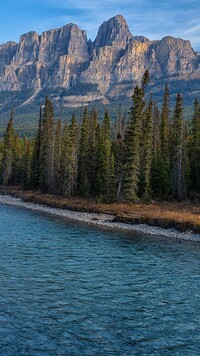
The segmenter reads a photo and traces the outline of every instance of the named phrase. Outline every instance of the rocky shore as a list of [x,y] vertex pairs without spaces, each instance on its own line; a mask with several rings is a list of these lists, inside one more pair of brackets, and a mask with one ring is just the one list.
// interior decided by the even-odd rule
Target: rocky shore
[[98,213],[93,213],[73,211],[66,209],[55,208],[36,203],[28,202],[23,201],[21,198],[17,198],[9,195],[0,195],[0,204],[10,205],[35,211],[39,211],[50,214],[55,216],[59,216],[71,221],[77,222],[84,223],[98,227],[103,227],[111,229],[116,229],[124,231],[133,232],[138,232],[147,235],[157,235],[165,237],[175,238],[196,241],[200,241],[200,234],[195,234],[190,231],[180,232],[175,229],[166,229],[154,226],[150,226],[146,224],[135,224],[124,222],[117,222],[115,216],[110,214]]

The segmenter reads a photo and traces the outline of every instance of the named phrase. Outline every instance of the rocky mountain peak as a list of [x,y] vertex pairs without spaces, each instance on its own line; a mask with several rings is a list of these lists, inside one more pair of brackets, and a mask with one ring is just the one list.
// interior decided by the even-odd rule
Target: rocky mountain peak
[[97,48],[107,46],[115,46],[119,48],[123,48],[124,49],[132,37],[132,34],[131,34],[125,19],[120,15],[116,15],[118,16],[113,17],[107,21],[104,21],[102,25],[100,27],[96,38],[94,42],[94,48]]
[[[47,31],[42,33],[40,43],[40,52],[39,59],[45,62],[47,62],[51,59],[55,60],[59,56],[68,55],[72,55],[78,58],[88,59],[87,38],[86,32],[79,29],[77,25],[70,23],[60,28]],[[49,56],[49,60],[48,60],[48,56]]]
[[[149,69],[151,81],[155,83],[161,80],[187,80],[194,79],[198,81],[200,77],[200,53],[194,51],[189,41],[169,36],[165,37],[161,40],[152,41],[143,36],[135,36],[131,34],[125,19],[120,14],[104,22],[100,27],[95,41],[87,40],[86,32],[82,30],[75,24],[71,23],[59,28],[46,31],[39,35],[35,31],[29,32],[21,36],[19,43],[9,42],[0,46],[0,91],[21,91],[25,96],[30,90],[36,92],[33,96],[34,100],[39,92],[44,90],[59,92],[61,87],[63,93],[62,100],[62,105],[75,106],[85,105],[93,100],[105,102],[131,97],[135,83],[140,80],[145,70]],[[60,94],[55,94],[56,101],[61,100]],[[2,109],[7,110],[4,104]]]

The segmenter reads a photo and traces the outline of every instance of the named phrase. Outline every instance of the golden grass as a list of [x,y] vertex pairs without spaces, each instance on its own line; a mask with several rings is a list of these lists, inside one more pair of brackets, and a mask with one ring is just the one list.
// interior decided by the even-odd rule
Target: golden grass
[[110,203],[112,204],[97,203],[93,200],[88,200],[81,198],[65,198],[47,194],[41,194],[40,192],[26,191],[21,190],[17,187],[12,187],[4,188],[4,187],[0,189],[0,194],[9,194],[20,197],[24,200],[38,203],[53,207],[78,211],[84,211],[102,213],[109,213],[116,216],[116,221],[120,221],[138,223],[148,223],[151,225],[155,225],[165,227],[175,227],[181,230],[192,230],[199,233],[200,231],[200,206],[190,202],[157,202],[146,205],[142,203]]

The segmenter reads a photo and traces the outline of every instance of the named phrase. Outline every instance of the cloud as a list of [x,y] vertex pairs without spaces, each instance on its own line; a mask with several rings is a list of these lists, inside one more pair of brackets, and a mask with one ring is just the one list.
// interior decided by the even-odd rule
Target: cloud
[[[197,25],[191,28],[184,32],[184,34],[193,34],[194,33],[200,32],[200,24],[198,25]],[[199,33],[199,37],[200,37],[200,33]]]

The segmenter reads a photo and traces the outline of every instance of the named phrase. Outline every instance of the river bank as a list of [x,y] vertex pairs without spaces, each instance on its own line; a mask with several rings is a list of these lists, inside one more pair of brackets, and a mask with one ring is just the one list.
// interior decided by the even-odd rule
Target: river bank
[[[183,239],[200,241],[199,227],[197,223],[195,226],[193,221],[188,219],[183,221],[170,219],[164,216],[163,221],[159,216],[155,217],[155,212],[158,207],[146,206],[142,204],[99,204],[80,199],[75,200],[63,199],[44,194],[29,192],[25,192],[15,188],[4,188],[0,190],[0,203],[42,212],[65,218],[70,220],[97,226],[128,231],[137,231],[145,234],[156,235],[179,238]],[[145,210],[150,212],[149,208],[151,207],[152,216],[139,214],[139,207],[141,210],[143,206],[143,214],[144,214]],[[196,213],[198,219],[199,217],[198,210]],[[174,214],[173,209],[170,214]],[[190,216],[192,216],[192,211],[190,211]],[[185,215],[187,213],[185,207]],[[130,212],[132,208],[132,215]]]

